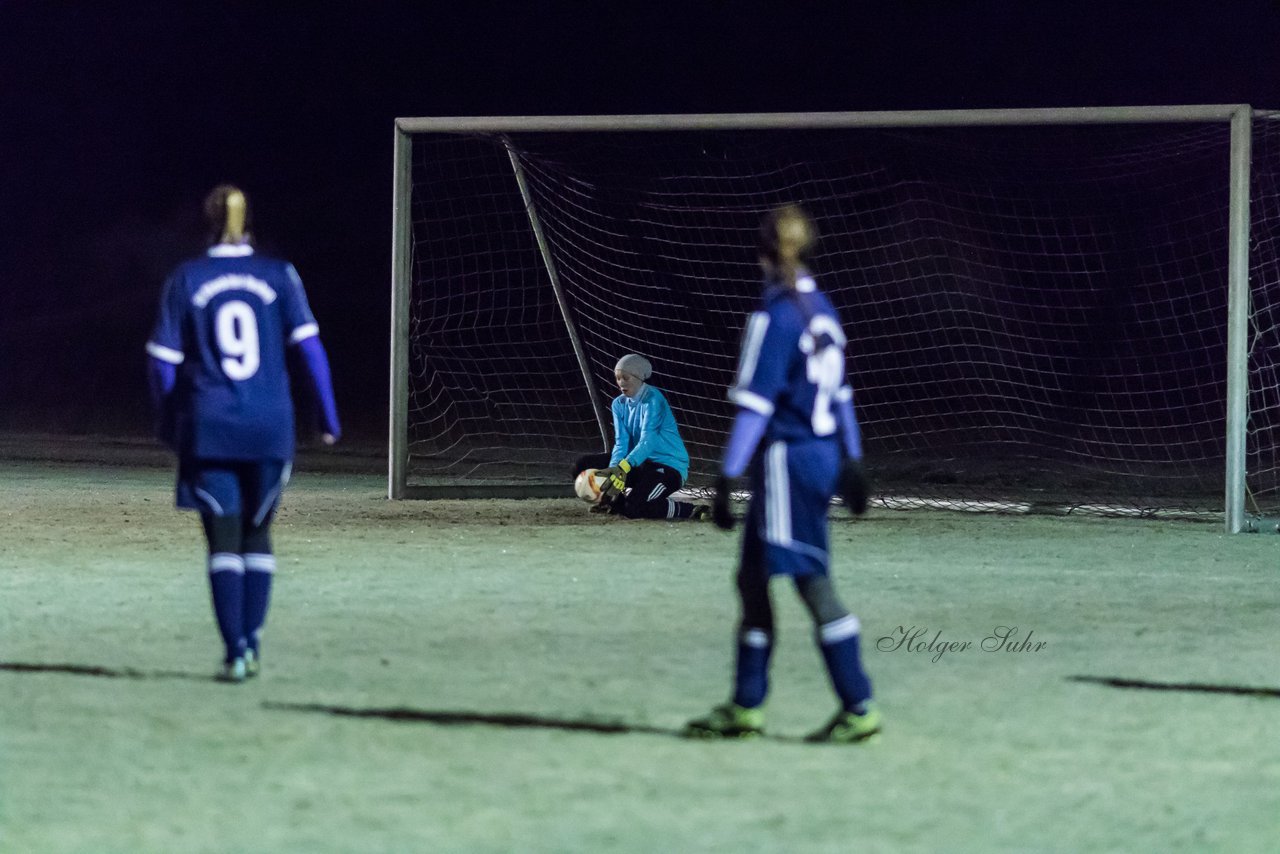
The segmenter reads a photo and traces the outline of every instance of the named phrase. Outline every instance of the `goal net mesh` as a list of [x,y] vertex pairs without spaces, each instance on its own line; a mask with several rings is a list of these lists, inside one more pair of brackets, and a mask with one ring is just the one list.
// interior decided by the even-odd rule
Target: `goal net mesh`
[[[848,364],[878,500],[887,505],[1092,511],[1220,513],[1224,504],[1229,124],[1192,124],[955,128],[447,134],[412,136],[410,259],[408,481],[416,483],[568,483],[574,458],[606,447],[595,412],[615,395],[612,366],[625,352],[643,353],[655,366],[652,381],[671,401],[692,459],[691,486],[705,485],[716,469],[733,413],[724,393],[733,380],[743,323],[761,293],[754,248],[761,213],[784,202],[800,202],[814,216],[822,237],[812,268],[820,286],[832,297],[849,334]],[[1280,402],[1280,306],[1277,302],[1280,143],[1270,121],[1254,120],[1247,511],[1280,507],[1275,431]],[[548,271],[553,269],[588,365],[589,389]],[[521,192],[512,159],[524,174],[529,205]],[[541,228],[545,257],[528,213],[531,207]]]

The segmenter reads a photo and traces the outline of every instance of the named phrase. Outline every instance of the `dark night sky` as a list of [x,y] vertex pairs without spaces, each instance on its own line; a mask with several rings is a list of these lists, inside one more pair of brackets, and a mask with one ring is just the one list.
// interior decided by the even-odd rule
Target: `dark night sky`
[[384,435],[389,279],[392,121],[395,116],[1033,107],[1242,102],[1280,108],[1280,6],[1259,0],[1204,2],[950,2],[484,3],[69,3],[7,0],[0,13],[0,428],[132,433],[146,431],[142,349],[164,272],[199,247],[198,201],[213,183],[230,179],[250,190],[261,245],[293,260],[304,277],[334,364],[336,387],[349,429],[376,442]]

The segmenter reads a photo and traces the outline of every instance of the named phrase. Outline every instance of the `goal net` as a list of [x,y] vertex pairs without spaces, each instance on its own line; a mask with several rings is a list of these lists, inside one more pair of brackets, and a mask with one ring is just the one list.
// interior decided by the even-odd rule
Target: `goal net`
[[569,495],[575,457],[609,447],[614,364],[625,352],[643,353],[674,410],[692,459],[690,486],[704,485],[715,472],[733,412],[724,392],[733,380],[743,322],[761,293],[754,238],[763,211],[797,201],[814,216],[822,237],[813,267],[849,332],[848,364],[879,504],[1057,512],[1224,514],[1261,513],[1280,510],[1280,465],[1272,436],[1280,409],[1280,305],[1276,305],[1280,153],[1271,117],[1239,106],[920,113],[398,120],[392,336],[390,495]]

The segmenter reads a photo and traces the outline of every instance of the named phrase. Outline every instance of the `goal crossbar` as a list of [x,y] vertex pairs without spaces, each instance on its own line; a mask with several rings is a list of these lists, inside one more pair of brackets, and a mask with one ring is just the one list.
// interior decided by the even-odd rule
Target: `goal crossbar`
[[852,128],[961,127],[1013,125],[1062,125],[1200,122],[1227,121],[1241,111],[1252,111],[1246,104],[1211,104],[1207,105],[947,110],[710,114],[471,117],[404,117],[394,120],[398,131],[408,134],[439,132],[468,133],[526,132],[720,130]]

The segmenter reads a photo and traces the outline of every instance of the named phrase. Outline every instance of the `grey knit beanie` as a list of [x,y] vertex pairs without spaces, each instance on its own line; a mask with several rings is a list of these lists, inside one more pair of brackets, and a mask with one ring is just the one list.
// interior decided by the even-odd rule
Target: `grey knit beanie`
[[621,371],[636,377],[644,382],[652,375],[652,364],[645,358],[637,354],[627,354],[620,358],[615,367],[615,371]]

